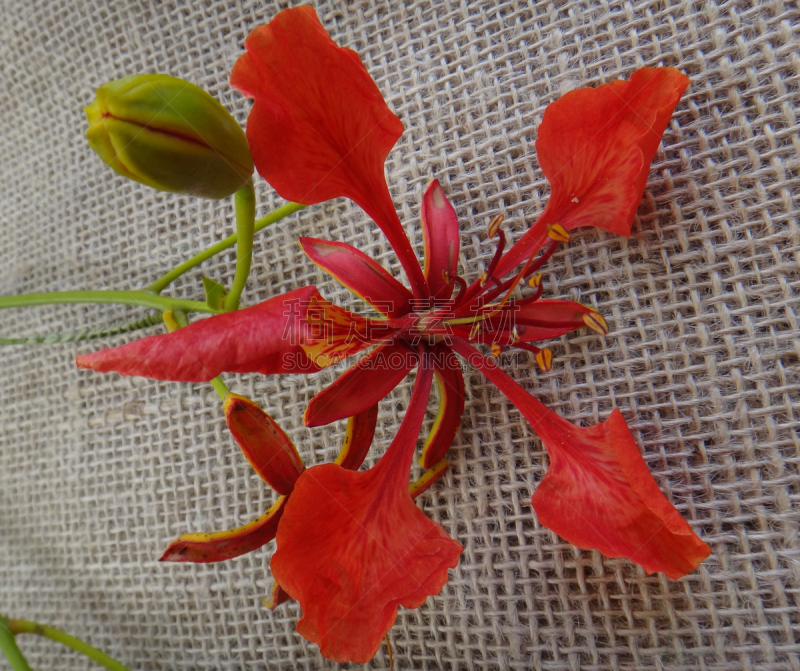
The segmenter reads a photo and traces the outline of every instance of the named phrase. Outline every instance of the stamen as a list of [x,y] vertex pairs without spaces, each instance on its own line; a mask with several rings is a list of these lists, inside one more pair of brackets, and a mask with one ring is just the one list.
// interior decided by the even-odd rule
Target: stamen
[[442,273],[443,280],[446,285],[449,285],[451,280],[448,272],[445,268],[444,270],[443,268]]
[[502,347],[497,343],[492,343],[491,348],[491,353],[496,359],[502,352]]
[[593,311],[583,315],[583,320],[585,325],[592,330],[602,336],[608,335],[609,331],[608,326],[603,316],[598,312]]
[[507,241],[504,231],[499,231],[499,240],[494,255],[486,272],[487,277],[491,277],[499,262],[505,248]]
[[481,322],[478,320],[476,320],[470,332],[469,339],[470,341],[474,340],[477,336],[481,329]]
[[536,362],[540,369],[544,372],[549,372],[551,369],[553,356],[551,350],[546,348],[542,349],[530,344],[521,342],[516,344],[516,347],[534,353]]
[[465,280],[457,275],[452,278],[455,283],[459,286],[459,290],[453,303],[453,306],[458,306],[463,298],[466,292],[467,288],[467,284]]
[[489,222],[488,227],[488,234],[490,238],[495,236],[500,228],[501,225],[504,220],[504,214],[498,214]]
[[516,344],[517,343],[519,342],[520,338],[519,332],[516,326],[514,326],[512,330],[512,343]]
[[535,356],[535,359],[538,365],[543,372],[550,372],[552,365],[552,360],[553,356],[550,349],[545,348],[540,350]]
[[544,288],[542,284],[539,284],[534,294],[515,300],[514,304],[517,306],[522,306],[527,305],[536,301],[540,299],[543,293]]
[[487,272],[483,272],[479,277],[479,283],[480,287],[484,286],[488,280],[489,276]]
[[539,273],[531,277],[528,281],[528,285],[532,288],[536,289],[540,286],[543,274]]
[[566,243],[570,242],[570,234],[559,222],[548,226],[547,225],[548,237],[557,242]]

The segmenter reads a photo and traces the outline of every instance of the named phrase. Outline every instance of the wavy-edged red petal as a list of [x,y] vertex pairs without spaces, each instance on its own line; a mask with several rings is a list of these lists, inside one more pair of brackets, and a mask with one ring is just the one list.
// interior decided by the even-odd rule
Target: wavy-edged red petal
[[619,80],[594,88],[582,88],[569,92],[547,107],[537,133],[536,147],[539,163],[550,184],[551,193],[545,209],[538,221],[505,255],[498,266],[496,276],[502,277],[536,250],[547,238],[547,225],[559,222],[567,231],[583,226],[596,226],[616,234],[628,236],[645,187],[650,166],[669,119],[689,82],[689,78],[674,68],[643,68],[633,73],[630,81]]
[[379,225],[395,250],[414,287],[424,287],[421,270],[395,210],[384,176],[384,161],[403,131],[403,125],[387,106],[378,88],[355,52],[336,45],[320,23],[312,6],[301,6],[280,11],[268,24],[254,30],[245,41],[246,53],[234,64],[230,84],[255,101],[247,123],[246,134],[257,170],[283,198],[308,205],[343,196],[353,200]]
[[78,367],[99,371],[141,376],[154,379],[187,382],[206,382],[223,372],[275,374],[280,373],[312,373],[321,370],[305,353],[301,345],[305,330],[305,317],[309,304],[319,295],[315,287],[309,286],[276,296],[252,307],[203,319],[171,333],[142,338],[125,345],[75,357]]
[[462,341],[452,346],[501,390],[526,418],[542,440],[550,457],[550,466],[533,497],[533,505],[540,522],[573,544],[584,549],[596,549],[610,557],[625,557],[641,565],[649,573],[662,572],[674,580],[692,571],[710,554],[710,549],[697,535],[663,494],[652,477],[620,412],[615,409],[607,420],[591,427],[577,427],[548,409],[520,386],[495,364]]
[[376,404],[394,389],[417,363],[417,353],[401,341],[393,341],[381,345],[342,374],[330,385],[314,396],[307,407],[304,417],[305,425],[311,427],[324,425],[357,414]]
[[378,404],[377,404],[349,418],[343,443],[335,463],[349,470],[358,470],[366,457],[372,443],[376,427],[378,415]]
[[460,243],[459,222],[455,210],[447,198],[438,180],[434,178],[427,188],[423,197],[421,208],[422,229],[425,248],[424,257],[424,274],[432,295],[442,299],[450,296],[445,291],[449,285],[452,294],[452,286],[449,279],[456,276]]
[[288,497],[282,495],[267,512],[256,520],[236,529],[220,532],[186,534],[171,543],[159,561],[203,563],[214,563],[234,558],[256,550],[275,538],[279,522],[284,512]]
[[359,250],[345,243],[328,241],[314,238],[301,237],[299,241],[306,255],[318,266],[331,275],[342,284],[383,314],[393,318],[401,316],[409,312],[409,302],[412,298],[411,292],[399,282],[374,260]]
[[332,463],[310,468],[299,478],[278,531],[276,550],[270,568],[284,590],[299,602],[304,614],[296,626],[299,633],[317,644],[326,659],[367,663],[377,651],[386,632],[396,620],[398,606],[418,608],[428,596],[439,593],[464,548],[414,505],[409,493],[408,474],[424,416],[431,383],[431,368],[422,366],[405,417],[389,449],[376,466],[366,471],[350,471]]
[[228,393],[224,401],[224,409],[227,425],[240,448],[256,472],[274,489],[280,494],[287,495],[291,492],[297,479],[304,469],[304,464],[292,441],[270,415],[265,412],[250,399],[233,393]]
[[435,376],[439,393],[439,407],[432,427],[424,445],[420,462],[425,469],[430,469],[444,458],[460,426],[465,403],[465,385],[459,361],[453,352],[442,343],[432,348]]

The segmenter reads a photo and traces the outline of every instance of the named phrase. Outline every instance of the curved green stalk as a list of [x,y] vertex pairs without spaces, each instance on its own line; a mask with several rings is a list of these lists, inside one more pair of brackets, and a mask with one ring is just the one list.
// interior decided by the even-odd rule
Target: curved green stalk
[[[129,669],[106,654],[81,640],[52,627],[24,620],[7,619],[7,628],[13,635],[24,633],[36,634],[60,643],[91,659],[110,671],[130,671]],[[28,669],[27,665],[18,669]],[[0,630],[4,624],[0,622]]]
[[237,233],[237,248],[235,276],[231,287],[224,300],[224,311],[232,311],[238,309],[240,296],[246,284],[251,269],[256,203],[252,178],[248,183],[237,191],[235,195],[235,202]]
[[[149,291],[159,294],[176,279],[190,270],[219,253],[234,246],[238,240],[238,233],[234,234],[213,245],[174,268],[148,287]],[[253,229],[255,233],[306,207],[305,205],[289,202],[255,222]]]
[[203,302],[163,297],[145,290],[119,291],[100,290],[96,291],[82,291],[75,291],[37,293],[0,297],[0,309],[18,307],[38,305],[71,304],[91,303],[96,304],[119,304],[146,307],[162,311],[171,310],[181,310],[216,314],[220,310],[215,310]]
[[12,671],[31,671],[30,666],[19,648],[14,637],[14,632],[10,629],[9,624],[6,619],[0,616],[0,651],[9,663]]

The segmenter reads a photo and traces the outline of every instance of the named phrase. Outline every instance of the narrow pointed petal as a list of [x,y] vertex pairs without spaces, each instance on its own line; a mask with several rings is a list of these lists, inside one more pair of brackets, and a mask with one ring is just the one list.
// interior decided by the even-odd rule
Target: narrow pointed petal
[[672,68],[643,68],[633,73],[630,81],[619,80],[594,88],[582,88],[569,92],[547,107],[537,133],[536,147],[539,163],[550,184],[551,192],[547,205],[539,220],[509,251],[500,262],[496,275],[502,277],[538,249],[547,238],[547,225],[558,222],[568,231],[583,226],[596,226],[616,234],[629,236],[633,220],[643,194],[651,164],[669,119],[689,82],[687,76]]
[[355,354],[384,339],[388,332],[385,325],[386,320],[371,320],[351,312],[326,300],[318,294],[308,301],[301,344],[303,351],[319,370]]
[[287,495],[291,492],[297,479],[304,469],[304,464],[292,441],[274,420],[250,399],[230,392],[224,400],[224,408],[227,425],[242,451],[256,472],[274,489],[280,494]]
[[335,463],[349,470],[358,470],[366,457],[373,441],[378,415],[378,404],[350,417],[347,424],[345,437]]
[[425,516],[410,498],[407,478],[424,415],[432,377],[429,369],[421,368],[405,418],[391,446],[378,464],[368,471],[348,471],[333,463],[308,468],[298,481],[277,534],[277,550],[271,561],[271,570],[285,591],[298,600],[304,614],[296,626],[299,633],[318,645],[326,659],[367,663],[377,651],[387,630],[395,623],[398,607],[417,608],[431,595],[440,593],[463,548],[438,525]]
[[308,205],[346,196],[362,207],[384,232],[414,286],[424,287],[421,270],[395,210],[384,176],[384,164],[388,154],[403,131],[403,125],[387,106],[377,86],[355,52],[336,45],[320,23],[312,6],[301,6],[280,11],[268,24],[254,30],[245,41],[246,53],[239,58],[232,71],[230,84],[255,101],[247,123],[246,134],[257,170],[283,198]]
[[424,272],[431,294],[439,298],[449,298],[444,293],[450,279],[457,274],[460,239],[458,216],[447,198],[438,180],[434,179],[427,188],[422,200],[421,213],[423,235],[425,248],[424,265]]
[[364,411],[375,405],[395,388],[417,363],[417,354],[401,341],[393,341],[386,344],[381,345],[342,374],[330,385],[316,395],[311,401],[306,409],[304,419],[306,426],[311,427],[325,425],[337,420],[352,416]]
[[449,348],[439,345],[433,350],[434,368],[439,394],[439,408],[431,430],[424,445],[420,462],[425,469],[430,469],[446,455],[460,426],[465,403],[465,386],[459,360]]
[[412,499],[417,498],[431,487],[437,479],[441,477],[447,470],[449,466],[447,460],[443,458],[425,471],[420,477],[409,486],[409,493]]
[[342,284],[383,314],[390,317],[402,316],[409,311],[409,302],[412,298],[411,292],[386,271],[383,267],[358,249],[344,243],[302,237],[299,241],[306,255],[318,266],[330,274]]
[[620,412],[615,409],[607,420],[591,427],[577,427],[548,409],[521,387],[496,365],[462,341],[452,346],[501,390],[526,418],[542,440],[550,456],[550,467],[535,493],[532,502],[540,522],[582,549],[596,549],[609,557],[625,557],[641,565],[649,573],[662,572],[674,580],[692,571],[710,554],[710,550],[662,493],[653,479]]
[[205,533],[186,534],[171,543],[159,561],[203,563],[214,563],[238,557],[261,547],[274,538],[288,498],[282,495],[266,513],[251,523],[229,531]]
[[264,374],[287,373],[311,373],[321,370],[307,356],[301,346],[307,308],[314,296],[320,296],[312,285],[289,292],[248,308],[203,319],[171,333],[142,338],[125,345],[76,357],[78,367],[103,372],[115,372],[125,375],[136,375],[154,379],[187,382],[205,382],[224,372],[256,372]]

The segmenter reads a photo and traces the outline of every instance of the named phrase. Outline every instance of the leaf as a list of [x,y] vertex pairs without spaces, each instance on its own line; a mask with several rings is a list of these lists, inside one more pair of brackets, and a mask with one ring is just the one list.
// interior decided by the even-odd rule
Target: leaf
[[202,277],[203,284],[206,295],[206,303],[213,309],[219,310],[223,309],[224,301],[227,293],[224,286],[207,277]]

